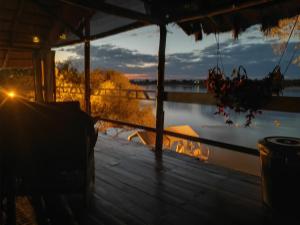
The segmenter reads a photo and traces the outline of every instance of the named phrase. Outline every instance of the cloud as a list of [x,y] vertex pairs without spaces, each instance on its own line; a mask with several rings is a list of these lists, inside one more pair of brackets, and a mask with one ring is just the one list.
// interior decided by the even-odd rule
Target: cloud
[[[157,57],[152,55],[144,54],[134,51],[123,48],[121,48],[111,45],[103,45],[101,46],[91,46],[91,66],[93,69],[98,68],[111,69],[115,69],[125,73],[140,74],[145,73],[147,74],[154,73],[156,67],[157,61]],[[83,64],[84,50],[82,45],[67,50],[75,54],[75,56],[69,58],[73,63],[75,65],[81,70],[83,69]]]
[[[227,75],[230,75],[233,68],[243,65],[246,69],[250,78],[264,77],[273,69],[278,62],[279,56],[274,54],[272,47],[273,41],[262,43],[243,43],[239,40],[233,42],[229,40],[220,44],[221,60],[219,58],[219,66],[224,66]],[[115,69],[127,74],[132,74],[131,78],[142,76],[150,78],[156,78],[157,68],[157,56],[153,55],[145,54],[135,51],[110,45],[91,46],[91,65],[92,69],[98,68]],[[208,69],[216,66],[218,57],[217,50],[215,45],[211,45],[202,50],[183,53],[178,53],[167,55],[166,60],[166,77],[170,79],[199,79],[206,78]],[[75,54],[70,59],[79,69],[83,70],[83,45],[65,50]],[[296,79],[295,75],[299,74],[300,70],[298,66],[292,64],[289,68],[287,75]],[[282,61],[282,70],[284,71],[292,53],[289,50]],[[289,49],[293,49],[296,43],[290,43]]]

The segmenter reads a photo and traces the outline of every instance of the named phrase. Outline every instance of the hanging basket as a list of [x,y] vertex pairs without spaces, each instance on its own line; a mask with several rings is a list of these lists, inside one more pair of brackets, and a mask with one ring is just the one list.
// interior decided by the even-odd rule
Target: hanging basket
[[239,66],[238,70],[233,70],[231,78],[226,77],[217,66],[209,71],[208,79],[206,81],[207,89],[209,93],[213,94],[217,101],[218,110],[215,114],[223,115],[226,119],[226,124],[232,124],[233,122],[229,117],[229,113],[224,109],[229,108],[238,113],[246,113],[246,119],[245,126],[249,126],[256,115],[261,113],[260,109],[271,100],[272,95],[278,95],[282,92],[283,88],[282,86],[283,76],[280,71],[280,67],[276,66],[272,72],[267,75],[264,79],[260,80],[255,79],[253,80],[248,78],[247,70],[243,66]]

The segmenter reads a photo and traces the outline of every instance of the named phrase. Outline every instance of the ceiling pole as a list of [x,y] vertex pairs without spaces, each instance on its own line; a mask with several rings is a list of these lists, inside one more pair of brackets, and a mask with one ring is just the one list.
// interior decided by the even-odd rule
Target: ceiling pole
[[103,1],[89,1],[79,0],[75,1],[69,0],[58,0],[61,2],[78,7],[84,9],[100,11],[104,13],[121,17],[130,19],[135,20],[141,21],[147,24],[157,24],[159,21],[155,18],[143,13],[123,7],[122,7],[112,4],[107,3]]
[[165,59],[166,37],[167,34],[166,29],[166,25],[164,25],[166,24],[160,25],[160,40],[159,44],[158,61],[158,71],[157,86],[156,107],[156,138],[155,149],[157,157],[162,155],[163,143],[164,118],[164,111],[163,107],[164,95],[164,83],[165,63]]
[[86,113],[91,114],[91,107],[90,96],[91,92],[90,81],[90,20],[91,19],[87,18],[85,20],[85,34],[84,51],[84,55],[85,81],[84,104]]
[[[118,28],[114,28],[110,30],[100,33],[91,35],[90,38],[90,40],[93,40],[102,38],[117,34],[128,31],[134,29],[139,28],[145,26],[145,24],[141,22],[135,22],[128,24]],[[76,44],[84,42],[83,41],[83,39],[79,39],[81,40],[73,40],[55,45],[54,47],[60,47],[60,46]]]

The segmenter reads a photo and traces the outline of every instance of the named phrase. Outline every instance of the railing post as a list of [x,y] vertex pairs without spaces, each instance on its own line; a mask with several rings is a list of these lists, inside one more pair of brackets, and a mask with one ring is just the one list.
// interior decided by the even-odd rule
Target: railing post
[[85,86],[84,91],[85,89],[84,96],[84,104],[86,113],[91,114],[91,108],[90,97],[91,93],[90,80],[90,19],[88,18],[86,18],[85,23],[85,33],[84,52],[84,59],[85,77]]
[[160,40],[159,44],[158,61],[158,71],[157,86],[156,107],[156,138],[155,149],[156,153],[160,155],[162,153],[163,143],[164,118],[163,102],[164,100],[164,81],[165,63],[165,59],[166,37],[166,25],[160,25]]

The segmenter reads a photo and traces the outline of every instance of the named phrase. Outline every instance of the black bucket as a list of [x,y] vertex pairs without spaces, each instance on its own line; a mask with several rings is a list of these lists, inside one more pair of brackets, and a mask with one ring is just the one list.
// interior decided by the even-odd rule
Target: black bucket
[[267,137],[259,141],[258,146],[260,152],[261,166],[262,190],[263,203],[272,211],[283,213],[294,213],[299,211],[300,195],[300,138],[284,137]]

